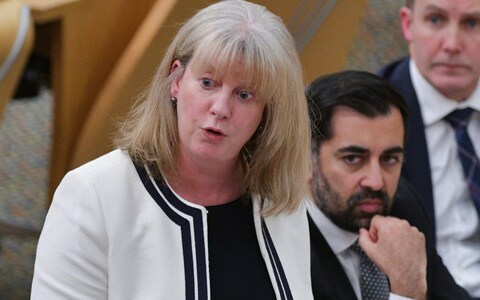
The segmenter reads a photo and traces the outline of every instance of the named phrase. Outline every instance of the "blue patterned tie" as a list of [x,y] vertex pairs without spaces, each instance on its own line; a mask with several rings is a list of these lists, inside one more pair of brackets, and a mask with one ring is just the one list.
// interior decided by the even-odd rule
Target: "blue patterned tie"
[[373,263],[364,252],[356,241],[350,248],[359,255],[360,259],[360,268],[361,272],[360,283],[361,291],[363,300],[384,300],[389,299],[389,295],[390,291],[388,279],[386,275],[376,267]]
[[471,108],[464,108],[466,109],[456,110],[447,116],[446,120],[451,124],[455,131],[455,135],[458,146],[458,153],[469,189],[478,214],[480,217],[480,164],[479,159],[475,152],[472,142],[467,132],[467,125],[473,111]]

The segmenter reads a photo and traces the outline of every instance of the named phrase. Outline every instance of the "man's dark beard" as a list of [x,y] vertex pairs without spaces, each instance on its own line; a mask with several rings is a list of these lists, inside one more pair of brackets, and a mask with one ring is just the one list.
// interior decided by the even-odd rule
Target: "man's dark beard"
[[[315,203],[320,209],[334,224],[343,229],[351,232],[358,233],[359,228],[369,228],[371,219],[375,214],[385,215],[389,214],[391,205],[388,196],[384,190],[374,191],[368,188],[360,191],[352,195],[347,202],[348,207],[345,208],[342,202],[340,195],[333,189],[324,176],[315,171],[313,173],[313,181],[314,197]],[[382,210],[376,213],[356,212],[354,211],[357,204],[366,199],[378,199],[383,206]]]

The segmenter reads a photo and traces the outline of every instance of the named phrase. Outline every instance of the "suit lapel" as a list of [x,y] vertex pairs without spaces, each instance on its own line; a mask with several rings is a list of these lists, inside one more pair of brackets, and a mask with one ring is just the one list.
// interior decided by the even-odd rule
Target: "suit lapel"
[[402,175],[413,185],[423,201],[430,219],[433,225],[432,228],[435,228],[434,208],[431,175],[428,152],[422,116],[416,93],[414,89],[409,70],[409,59],[402,59],[401,61],[397,61],[383,69],[380,74],[393,84],[397,89],[405,98],[409,107],[409,125],[405,149],[405,163],[402,170]]
[[314,296],[315,300],[322,299],[356,300],[357,299],[354,292],[341,264],[321,233],[316,226],[308,214],[311,243],[312,269],[312,283]]

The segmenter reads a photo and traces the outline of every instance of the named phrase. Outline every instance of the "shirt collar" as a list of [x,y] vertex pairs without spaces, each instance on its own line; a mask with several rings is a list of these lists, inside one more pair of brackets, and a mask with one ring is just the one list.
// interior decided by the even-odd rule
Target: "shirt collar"
[[346,250],[354,243],[358,240],[358,234],[347,231],[340,228],[336,225],[311,201],[314,201],[310,199],[307,202],[307,209],[313,221],[317,227],[321,232],[325,238],[327,242],[333,251],[337,255]]
[[480,82],[477,86],[471,96],[464,101],[460,102],[447,98],[431,85],[420,73],[412,58],[410,60],[409,67],[413,85],[415,89],[421,110],[424,124],[427,126],[431,125],[441,120],[456,109],[459,109],[469,107],[480,112]]

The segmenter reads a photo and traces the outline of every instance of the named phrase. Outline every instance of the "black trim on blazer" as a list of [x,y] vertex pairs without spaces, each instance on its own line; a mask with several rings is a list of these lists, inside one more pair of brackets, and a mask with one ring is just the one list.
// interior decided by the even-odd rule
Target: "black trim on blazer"
[[203,231],[204,228],[202,211],[196,208],[190,207],[178,199],[163,180],[155,179],[156,182],[162,193],[164,194],[167,201],[180,211],[188,215],[192,216],[195,234],[194,237],[196,246],[195,249],[197,261],[197,275],[199,295],[199,300],[208,299],[207,278],[207,266],[205,248],[205,237]]
[[[207,274],[205,246],[203,227],[202,211],[184,204],[179,200],[162,179],[154,179],[159,189],[158,191],[155,186],[145,167],[134,163],[135,167],[144,186],[155,201],[168,217],[181,228],[182,238],[182,243],[184,262],[185,284],[185,293],[186,299],[195,299],[195,271],[192,251],[195,251],[197,268],[198,296],[199,300],[208,300]],[[190,227],[190,221],[180,215],[171,208],[166,202],[168,203],[183,213],[192,217],[193,221],[195,245],[195,249],[193,250],[191,241],[192,233]]]
[[262,232],[268,252],[272,267],[274,271],[276,282],[281,294],[281,299],[293,299],[290,287],[277,252],[274,245],[273,240],[272,240],[264,219],[261,219]]

